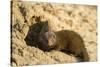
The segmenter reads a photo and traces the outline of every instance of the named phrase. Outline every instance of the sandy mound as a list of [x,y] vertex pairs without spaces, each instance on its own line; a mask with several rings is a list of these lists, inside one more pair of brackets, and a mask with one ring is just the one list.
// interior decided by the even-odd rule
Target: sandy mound
[[[49,52],[45,52],[41,50],[40,49],[33,46],[28,45],[25,40],[26,37],[31,26],[38,22],[41,22],[48,21],[49,25],[50,25],[50,29],[53,31],[57,31],[66,29],[67,30],[71,30],[77,32],[79,34],[80,34],[84,41],[90,58],[90,61],[96,61],[97,54],[96,53],[97,43],[96,45],[97,40],[96,35],[97,35],[96,28],[96,22],[97,18],[96,11],[97,13],[96,8],[95,6],[83,5],[64,4],[48,3],[44,3],[26,2],[13,2],[12,5],[12,38],[12,49],[11,60],[12,65],[16,66],[17,65],[23,65],[46,64],[52,64],[63,63],[67,63],[78,62],[77,58],[73,55],[69,55],[60,51],[56,51],[54,50]],[[40,21],[38,21],[38,18],[35,17],[40,17]],[[37,19],[37,21],[35,20]]]

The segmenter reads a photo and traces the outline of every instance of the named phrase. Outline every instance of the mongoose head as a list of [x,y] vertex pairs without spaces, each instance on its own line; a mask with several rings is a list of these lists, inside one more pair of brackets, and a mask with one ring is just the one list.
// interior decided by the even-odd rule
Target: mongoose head
[[45,32],[45,33],[40,35],[38,39],[40,40],[38,40],[40,45],[39,44],[40,49],[45,50],[43,51],[48,51],[52,49],[54,47],[56,40],[56,34],[55,36],[54,32]]
[[48,42],[48,46],[51,48],[54,47],[54,46],[56,42],[56,36],[54,32],[46,32],[45,34],[45,38],[46,37]]

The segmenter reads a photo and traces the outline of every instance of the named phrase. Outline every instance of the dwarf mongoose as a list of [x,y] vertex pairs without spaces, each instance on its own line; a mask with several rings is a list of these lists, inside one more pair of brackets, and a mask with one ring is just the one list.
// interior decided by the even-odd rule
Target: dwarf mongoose
[[66,50],[66,53],[68,51],[75,55],[76,56],[80,56],[83,60],[84,61],[89,61],[89,57],[86,49],[84,44],[83,40],[80,35],[73,31],[65,30],[60,30],[62,31],[54,32],[46,32],[40,35],[38,39],[39,44],[40,48],[41,49],[45,51],[54,50]]
[[89,57],[87,51],[85,47],[85,45],[83,41],[83,40],[80,35],[73,31],[66,30],[62,30],[60,31],[54,32],[49,29],[49,25],[47,21],[43,22],[41,22],[37,23],[30,27],[30,29],[26,38],[25,37],[25,41],[28,42],[26,43],[32,45],[30,46],[35,46],[39,48],[44,51],[57,50],[62,50],[60,51],[64,50],[67,54],[68,52],[73,54],[74,54],[74,55],[82,58],[84,62],[85,61],[89,61]]

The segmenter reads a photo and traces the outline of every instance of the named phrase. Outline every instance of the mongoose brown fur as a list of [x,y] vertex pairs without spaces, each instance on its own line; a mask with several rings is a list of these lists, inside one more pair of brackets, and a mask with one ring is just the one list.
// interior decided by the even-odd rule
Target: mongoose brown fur
[[89,56],[85,47],[84,41],[83,40],[80,35],[73,31],[66,30],[62,30],[57,32],[53,32],[50,30],[49,29],[49,25],[47,21],[43,22],[40,22],[35,25],[31,26],[33,27],[32,29],[30,28],[29,34],[27,36],[25,40],[27,41],[27,44],[31,44],[32,46],[32,42],[36,44],[35,45],[33,44],[35,46],[39,48],[44,51],[57,50],[62,50],[60,51],[64,50],[67,54],[69,52],[75,55],[76,56],[80,56],[83,60],[84,61],[89,61]]
[[38,40],[40,45],[39,45],[41,49],[45,51],[54,50],[66,50],[66,53],[68,51],[75,55],[76,56],[80,56],[83,60],[84,61],[89,61],[89,57],[86,49],[84,44],[83,40],[80,35],[73,31],[65,30],[60,30],[62,31],[54,32],[46,32],[42,34],[39,36],[39,40]]

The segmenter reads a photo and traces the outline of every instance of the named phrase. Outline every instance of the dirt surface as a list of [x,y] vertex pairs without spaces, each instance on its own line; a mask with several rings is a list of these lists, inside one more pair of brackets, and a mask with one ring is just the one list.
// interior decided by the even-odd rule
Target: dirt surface
[[[13,1],[12,4],[12,33],[11,31],[12,35],[11,42],[12,40],[11,49],[12,50],[11,57],[11,64],[14,66],[29,65],[52,64],[56,64],[61,63],[59,64],[66,63],[73,63],[78,62],[78,60],[74,55],[70,54],[70,55],[60,51],[54,50],[53,50],[49,52],[45,52],[37,47],[31,46],[30,45],[26,43],[25,39],[29,31],[30,27],[36,23],[41,22],[46,22],[46,20],[49,24],[50,30],[53,31],[67,30],[71,30],[77,32],[83,38],[87,51],[89,55],[90,61],[96,61],[97,59],[97,50],[96,52],[97,46],[97,36],[96,38],[97,32],[96,28],[97,16],[97,10],[96,6],[83,5],[67,4],[48,3],[30,2],[21,2]],[[40,17],[40,19],[37,18]]]

